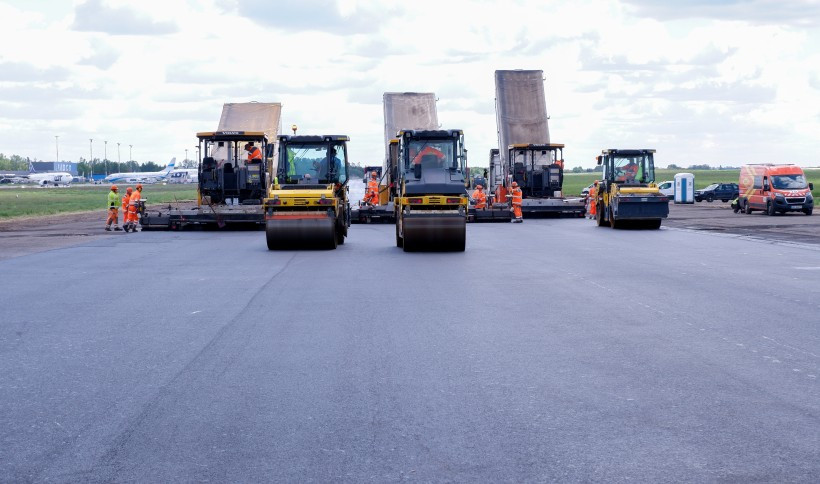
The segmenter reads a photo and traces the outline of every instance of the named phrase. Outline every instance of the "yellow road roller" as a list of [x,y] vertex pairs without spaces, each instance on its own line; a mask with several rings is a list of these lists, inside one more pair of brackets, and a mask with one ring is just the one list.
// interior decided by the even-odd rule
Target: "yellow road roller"
[[350,210],[348,198],[348,166],[347,143],[350,137],[342,135],[280,135],[278,160],[275,178],[264,201],[267,246],[269,250],[301,248],[334,249],[345,242],[350,220]]
[[464,146],[464,136],[462,130],[402,130],[397,133],[399,143],[396,167],[394,206],[396,223],[396,245],[407,251],[465,251],[467,211],[469,201],[465,187],[466,153]]

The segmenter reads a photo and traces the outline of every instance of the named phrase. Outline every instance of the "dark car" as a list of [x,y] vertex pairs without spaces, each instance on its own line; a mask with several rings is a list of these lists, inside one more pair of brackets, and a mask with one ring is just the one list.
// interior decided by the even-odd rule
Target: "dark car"
[[735,183],[716,183],[710,185],[703,189],[694,191],[694,195],[695,201],[699,202],[704,201],[711,202],[718,199],[724,202],[727,202],[737,197],[739,193],[738,185]]

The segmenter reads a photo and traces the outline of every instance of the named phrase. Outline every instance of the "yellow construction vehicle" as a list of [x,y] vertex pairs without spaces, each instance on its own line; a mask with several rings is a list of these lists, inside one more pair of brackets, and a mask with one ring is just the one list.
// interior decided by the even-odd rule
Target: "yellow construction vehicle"
[[466,223],[469,200],[465,189],[466,155],[463,132],[459,130],[400,130],[398,134],[398,159],[394,201],[396,224],[396,244],[406,251],[429,250],[452,251],[464,251],[466,242]]
[[654,162],[654,149],[606,149],[597,158],[597,163],[603,167],[602,180],[599,184],[596,196],[596,221],[598,226],[603,226],[608,222],[613,229],[629,225],[655,229],[661,228],[662,219],[668,216],[668,198],[662,194],[655,183]]
[[269,250],[291,248],[323,248],[334,249],[345,242],[350,220],[350,210],[348,198],[348,167],[347,144],[349,137],[340,135],[306,136],[280,135],[279,140],[279,155],[276,176],[264,201],[267,246]]

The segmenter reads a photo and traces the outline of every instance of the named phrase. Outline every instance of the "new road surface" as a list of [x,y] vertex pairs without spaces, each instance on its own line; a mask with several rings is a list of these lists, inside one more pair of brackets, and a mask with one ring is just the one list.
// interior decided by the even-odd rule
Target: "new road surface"
[[151,232],[87,237],[66,246],[0,259],[0,482],[175,482],[482,481],[817,482],[820,477],[820,256],[817,245],[775,242],[671,228],[656,231],[599,229],[586,219],[558,219],[469,226],[466,253],[404,253],[395,247],[392,225],[353,226],[346,244],[335,251],[268,252],[263,232]]

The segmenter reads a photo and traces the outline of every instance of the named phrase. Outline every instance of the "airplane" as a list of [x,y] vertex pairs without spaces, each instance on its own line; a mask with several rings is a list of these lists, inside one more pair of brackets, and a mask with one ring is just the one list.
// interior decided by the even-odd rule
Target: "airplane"
[[174,156],[170,162],[163,170],[156,172],[139,172],[117,173],[109,175],[105,178],[105,182],[114,183],[118,182],[123,183],[155,183],[159,181],[165,180],[172,171],[174,167],[176,158]]
[[26,182],[36,182],[38,185],[43,187],[51,185],[56,186],[60,185],[69,186],[73,179],[73,175],[67,172],[36,173],[32,163],[29,161],[29,174],[20,176],[21,181]]

